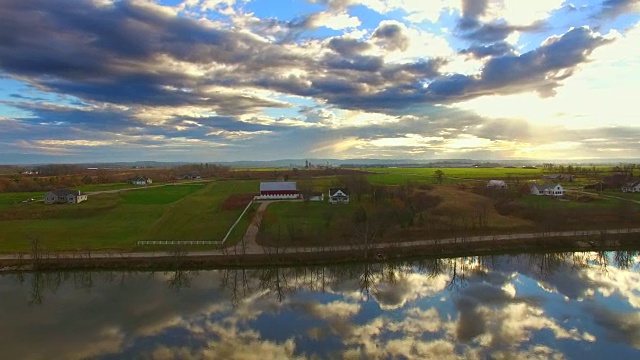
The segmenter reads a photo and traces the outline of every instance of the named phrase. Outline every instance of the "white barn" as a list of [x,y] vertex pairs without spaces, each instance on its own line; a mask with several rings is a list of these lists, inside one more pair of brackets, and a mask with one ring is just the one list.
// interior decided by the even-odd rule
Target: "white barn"
[[297,190],[297,186],[296,182],[286,182],[260,182],[260,195],[256,197],[256,200],[267,200],[290,199],[296,199],[300,198],[300,194]]

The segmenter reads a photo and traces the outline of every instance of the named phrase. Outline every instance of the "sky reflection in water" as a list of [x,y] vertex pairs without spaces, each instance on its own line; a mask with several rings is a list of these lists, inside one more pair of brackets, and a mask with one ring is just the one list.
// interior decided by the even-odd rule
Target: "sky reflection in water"
[[548,358],[638,358],[640,354],[640,257],[638,252],[576,253],[426,260],[409,264],[381,264],[326,267],[184,272],[130,273],[123,272],[14,274],[0,276],[0,328],[3,357],[17,359],[83,358],[220,359],[347,358]]

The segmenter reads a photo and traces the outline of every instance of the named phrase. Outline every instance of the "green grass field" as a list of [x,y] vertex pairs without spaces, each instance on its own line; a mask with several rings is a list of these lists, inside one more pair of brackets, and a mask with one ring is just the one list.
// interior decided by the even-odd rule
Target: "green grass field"
[[20,203],[25,200],[32,198],[36,200],[42,200],[43,198],[44,192],[14,192],[10,193],[0,193],[0,211],[4,210],[11,205]]
[[[47,250],[104,250],[108,249],[127,250],[135,249],[137,240],[221,240],[243,209],[222,210],[221,204],[230,194],[255,193],[258,188],[258,181],[222,181],[203,184],[186,184],[94,195],[85,202],[73,205],[68,204],[48,205],[41,203],[13,203],[29,196],[25,193],[0,194],[0,225],[4,229],[0,234],[0,252],[29,251],[30,239],[37,238]],[[245,219],[239,224],[229,241],[237,241],[246,230],[249,221]]]
[[326,222],[334,222],[338,219],[343,218],[351,218],[355,210],[361,204],[332,204],[326,202],[277,202],[269,205],[263,218],[267,225],[265,231],[271,236],[276,237],[279,231],[284,239],[289,237],[288,232],[293,225],[297,233],[306,237],[311,236],[326,228]]
[[372,173],[366,176],[372,184],[383,185],[400,185],[409,182],[415,182],[436,184],[435,172],[439,170],[443,171],[445,177],[443,183],[458,183],[467,180],[485,181],[491,179],[497,179],[508,180],[509,177],[530,178],[540,178],[543,174],[542,169],[504,168],[367,168],[362,170]]
[[[108,184],[97,184],[83,185],[76,188],[83,192],[109,191],[110,190],[118,190],[134,188],[139,188],[143,189],[145,186],[138,186],[127,183],[112,183]],[[156,185],[158,184],[153,184]]]
[[573,201],[572,200],[566,201],[561,201],[549,196],[544,196],[528,195],[523,197],[519,200],[520,204],[534,207],[542,209],[554,208],[559,209],[610,209],[620,205],[620,200],[605,198],[596,198],[592,201],[587,202]]
[[640,201],[640,192],[624,192],[617,190],[607,190],[603,192],[603,195],[605,195],[617,197],[627,199]]
[[122,192],[122,203],[125,204],[152,205],[160,205],[173,203],[194,192],[203,189],[203,184],[187,184],[185,185],[174,185],[129,191]]

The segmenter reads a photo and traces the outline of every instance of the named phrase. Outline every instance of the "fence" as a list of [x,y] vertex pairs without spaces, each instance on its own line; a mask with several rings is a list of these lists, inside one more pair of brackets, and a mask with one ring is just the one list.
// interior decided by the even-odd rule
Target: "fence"
[[139,241],[138,240],[137,245],[220,245],[222,241],[198,241],[194,240],[192,241]]
[[228,231],[222,241],[138,241],[136,245],[220,245],[225,243],[228,238],[235,227],[239,222],[252,204],[253,200],[252,199]]

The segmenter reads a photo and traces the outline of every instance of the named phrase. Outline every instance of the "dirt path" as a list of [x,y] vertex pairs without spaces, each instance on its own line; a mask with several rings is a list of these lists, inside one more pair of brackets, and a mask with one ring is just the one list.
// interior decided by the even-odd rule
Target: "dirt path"
[[249,254],[264,254],[265,250],[263,246],[259,245],[256,240],[259,231],[259,227],[262,221],[262,219],[267,207],[272,203],[285,201],[288,202],[300,202],[303,200],[269,200],[265,201],[262,201],[253,218],[251,223],[248,228],[244,236],[242,242],[238,246],[244,247],[244,253]]
[[256,241],[257,236],[259,231],[259,227],[267,207],[267,206],[274,201],[263,201],[260,205],[255,214],[243,238],[242,243],[238,246],[243,246],[245,249],[245,253],[264,253],[262,246],[258,245]]
[[625,201],[637,204],[640,204],[640,201],[632,199],[609,195],[600,194],[577,190],[567,190],[565,191],[570,192],[584,194],[596,197],[600,197]]

